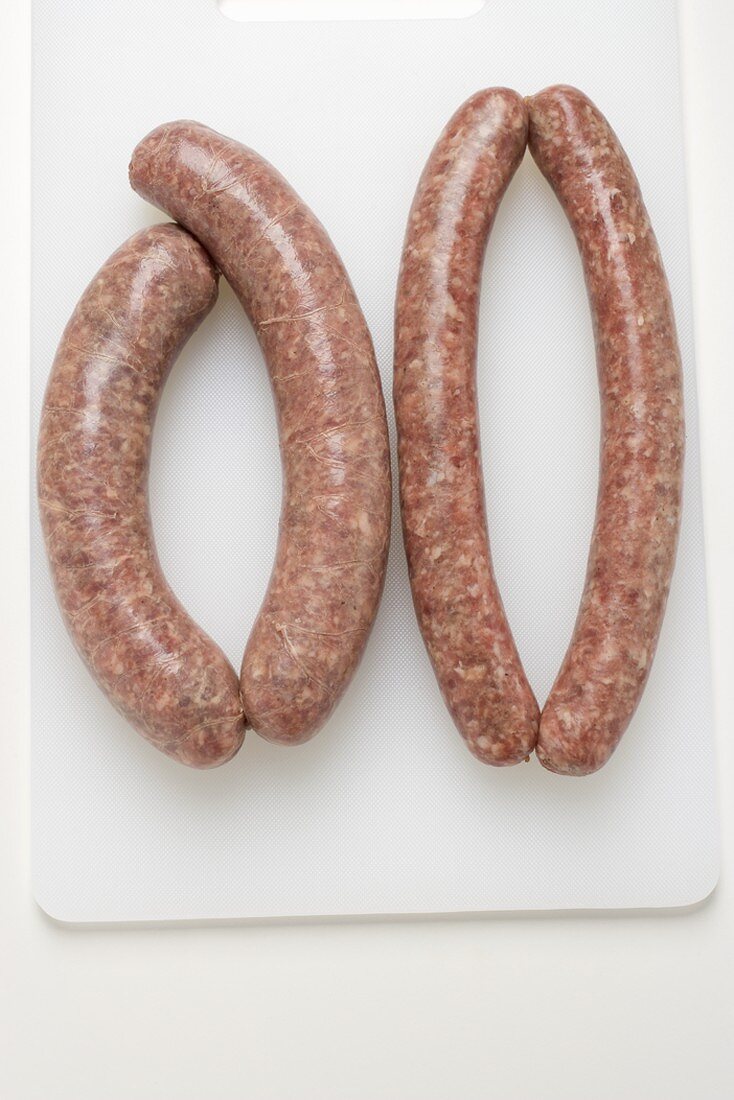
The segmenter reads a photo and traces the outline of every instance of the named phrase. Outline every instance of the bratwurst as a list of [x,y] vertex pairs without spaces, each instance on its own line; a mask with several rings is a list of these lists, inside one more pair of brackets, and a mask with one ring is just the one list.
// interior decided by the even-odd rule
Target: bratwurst
[[157,748],[187,765],[202,768],[223,764],[237,752],[244,738],[245,725],[237,676],[221,651],[189,617],[162,576],[155,549],[147,503],[151,435],[161,392],[180,349],[215,304],[218,278],[206,253],[186,231],[168,223],[138,232],[109,258],[84,292],[62,336],[45,394],[38,447],[37,479],[42,526],[58,601],[73,641],[101,688],[119,711]]
[[661,258],[633,169],[609,123],[583,92],[558,85],[529,98],[529,150],[563,206],[574,231],[582,259],[595,330],[602,417],[599,496],[585,587],[571,644],[542,713],[537,753],[545,768],[567,775],[587,775],[603,766],[617,746],[638,705],[650,671],[664,615],[675,560],[681,514],[684,444],[684,422],[681,364],[670,294]]
[[526,760],[536,744],[539,710],[522,667],[494,577],[486,521],[476,389],[478,319],[483,259],[498,206],[525,152],[528,122],[526,106],[518,93],[501,88],[481,91],[466,102],[447,124],[425,167],[410,214],[397,293],[395,343],[394,397],[397,423],[402,524],[414,604],[422,634],[446,704],[469,748],[481,761],[500,767]]
[[138,193],[179,221],[202,243],[234,289],[254,327],[268,367],[277,410],[284,479],[279,541],[268,591],[246,647],[241,674],[241,690],[249,723],[264,738],[289,745],[313,737],[329,716],[356,670],[376,614],[384,582],[390,530],[391,475],[385,407],[371,339],[348,275],[322,225],[280,174],[266,161],[250,149],[196,122],[178,121],[154,129],[135,149],[130,168],[131,184]]

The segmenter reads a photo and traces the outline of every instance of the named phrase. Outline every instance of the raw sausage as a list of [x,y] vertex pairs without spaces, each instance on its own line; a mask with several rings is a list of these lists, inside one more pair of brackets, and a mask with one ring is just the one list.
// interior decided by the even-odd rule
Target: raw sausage
[[684,432],[681,366],[670,294],[660,255],[633,169],[609,124],[589,99],[575,88],[552,87],[529,99],[529,144],[532,155],[558,197],[573,227],[581,255],[595,328],[602,415],[602,436],[599,496],[585,587],[571,644],[542,714],[537,753],[547,769],[569,775],[584,775],[598,770],[612,754],[635,712],[649,674],[663,618],[675,559],[681,509]]
[[486,523],[476,392],[477,333],[482,263],[498,205],[523,156],[527,137],[527,110],[520,96],[506,88],[480,91],[458,110],[441,136],[427,163],[410,214],[397,293],[394,395],[397,423],[402,522],[414,603],[423,637],[448,709],[471,751],[483,762],[500,766],[518,763],[534,750],[537,735],[538,707],[523,671],[494,577]]
[[135,190],[180,222],[202,242],[238,295],[257,333],[270,373],[278,415],[284,482],[278,549],[268,591],[245,650],[240,684],[248,719],[254,729],[269,740],[289,744],[305,741],[320,728],[341,696],[357,666],[373,622],[383,586],[389,538],[391,488],[388,438],[384,403],[370,335],[346,272],[321,224],[275,169],[252,150],[195,122],[181,121],[158,127],[134,151],[129,175]]
[[157,559],[150,522],[147,487],[151,434],[161,390],[181,347],[212,308],[217,296],[217,276],[203,249],[183,230],[169,223],[141,231],[125,243],[101,268],[80,300],[63,334],[46,390],[39,437],[37,475],[41,519],[58,600],[73,641],[101,688],[120,712],[157,748],[187,765],[203,768],[222,764],[238,752],[245,728],[237,676],[221,651],[188,616],[165,581]]

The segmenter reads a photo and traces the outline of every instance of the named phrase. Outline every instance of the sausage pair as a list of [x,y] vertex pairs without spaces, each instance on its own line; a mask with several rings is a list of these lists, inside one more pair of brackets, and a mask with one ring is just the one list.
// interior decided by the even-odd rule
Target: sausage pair
[[[370,335],[348,277],[322,225],[277,172],[254,152],[196,123],[180,122],[156,129],[136,148],[129,171],[133,187],[185,226],[163,225],[137,233],[109,259],[84,293],[64,333],[53,366],[43,406],[38,455],[38,483],[42,524],[59,602],[73,640],[101,688],[138,730],[166,754],[197,768],[223,764],[240,748],[247,724],[269,740],[292,745],[312,737],[332,711],[357,666],[377,610],[385,574],[391,511],[389,446],[384,403]],[[269,370],[278,414],[284,486],[276,559],[266,597],[249,639],[239,679],[218,647],[192,622],[164,580],[155,551],[146,496],[151,434],[161,390],[178,351],[215,303],[218,278],[213,264],[228,278],[255,327]]]
[[[653,661],[673,570],[680,522],[684,436],[681,365],[667,278],[634,172],[611,127],[587,97],[571,87],[552,87],[525,101],[509,89],[490,89],[473,96],[451,119],[428,160],[411,210],[401,268],[396,307],[395,400],[403,529],[416,614],[447,706],[473,754],[489,764],[510,765],[525,759],[534,747],[543,766],[561,774],[584,775],[599,769],[614,751],[639,702]],[[598,505],[585,586],[572,641],[541,715],[523,670],[493,575],[485,515],[476,398],[477,321],[483,256],[498,205],[527,147],[562,204],[577,238],[593,314],[602,414],[602,440]]]

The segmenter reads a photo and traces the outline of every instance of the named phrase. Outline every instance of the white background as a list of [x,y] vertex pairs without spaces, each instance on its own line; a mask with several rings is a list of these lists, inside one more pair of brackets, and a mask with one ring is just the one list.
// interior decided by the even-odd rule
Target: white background
[[732,316],[729,279],[732,238],[726,88],[734,39],[730,7],[726,0],[682,0],[692,234],[717,706],[720,790],[724,839],[722,882],[713,897],[694,912],[666,915],[562,916],[378,923],[76,930],[49,922],[31,901],[28,868],[27,729],[27,362],[28,26],[23,7],[3,13],[0,99],[6,145],[0,177],[3,224],[2,332],[6,335],[2,409],[4,633],[0,668],[7,708],[0,790],[2,970],[0,1091],[3,1100],[137,1100],[291,1100],[442,1100],[452,1098],[628,1100],[727,1099],[734,1093],[731,992],[734,976],[732,859],[728,836],[734,797],[727,715],[733,699],[730,668],[734,645],[731,568],[734,528],[729,474],[734,456],[730,429]]

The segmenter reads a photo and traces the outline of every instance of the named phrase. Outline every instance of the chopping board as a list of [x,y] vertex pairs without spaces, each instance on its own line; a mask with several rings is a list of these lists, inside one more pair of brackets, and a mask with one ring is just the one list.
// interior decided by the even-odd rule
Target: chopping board
[[[656,661],[639,712],[606,769],[583,780],[551,776],[534,761],[505,771],[482,766],[468,753],[445,710],[414,619],[397,511],[384,600],[363,662],[341,706],[315,741],[287,751],[250,734],[236,760],[214,772],[192,772],[158,754],[114,712],[82,667],[58,615],[33,507],[32,699],[33,889],[40,907],[59,920],[79,922],[425,914],[510,910],[680,907],[702,900],[717,883],[718,853],[702,511],[676,5],[673,0],[491,0],[457,5],[451,18],[431,18],[290,20],[278,2],[268,23],[262,4],[228,19],[212,0],[131,0],[125,5],[35,0],[34,34],[32,406],[35,426],[56,343],[81,291],[107,256],[135,230],[164,219],[127,186],[127,162],[138,139],[164,120],[193,117],[252,146],[274,163],[325,223],[350,272],[373,333],[390,416],[393,303],[405,222],[420,172],[442,127],[461,102],[480,87],[505,84],[528,95],[553,82],[577,84],[606,112],[636,167],[670,279],[684,362],[688,435],[684,518],[678,563]],[[584,578],[598,482],[599,412],[591,322],[575,242],[559,206],[528,155],[501,206],[486,259],[480,322],[479,393],[488,516],[497,576],[520,653],[538,698],[544,701],[570,639]],[[253,332],[227,286],[215,309],[184,351],[166,388],[155,430],[150,502],[163,570],[192,615],[238,665],[274,559],[281,486],[277,434],[267,374]]]

